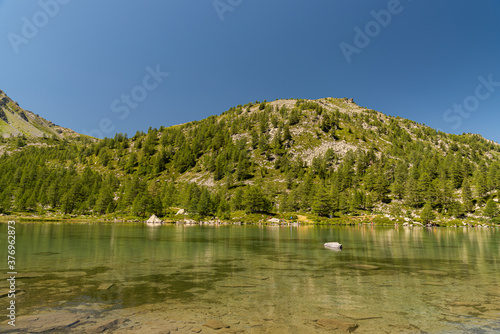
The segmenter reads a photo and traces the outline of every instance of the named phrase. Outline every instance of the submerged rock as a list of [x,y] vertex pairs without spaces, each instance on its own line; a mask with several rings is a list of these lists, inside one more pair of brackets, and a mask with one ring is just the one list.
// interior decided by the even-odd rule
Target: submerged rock
[[347,266],[359,269],[364,269],[369,270],[376,269],[380,268],[378,266],[365,264],[351,264]]
[[107,290],[114,286],[114,284],[112,283],[101,283],[98,288],[98,290]]
[[353,322],[345,321],[346,320],[328,319],[320,319],[315,322],[321,327],[322,327],[327,330],[339,330],[349,332],[354,332],[359,326],[359,325]]
[[237,288],[252,288],[258,286],[253,284],[234,283],[228,283],[226,284],[221,284],[220,287]]
[[435,270],[419,270],[419,273],[430,275],[447,275],[448,273],[443,271]]
[[82,323],[82,321],[87,319],[89,317],[82,317],[67,311],[61,311],[61,312],[41,314],[39,315],[21,316],[16,319],[16,329],[23,331],[28,329],[30,333],[38,333],[60,331],[66,331]]
[[112,321],[105,321],[96,325],[88,330],[91,333],[101,333],[106,331],[117,327],[125,322],[125,320],[122,320],[116,319]]
[[209,320],[203,324],[203,326],[216,330],[218,330],[223,328],[227,328],[231,327],[227,325],[216,319],[211,319]]

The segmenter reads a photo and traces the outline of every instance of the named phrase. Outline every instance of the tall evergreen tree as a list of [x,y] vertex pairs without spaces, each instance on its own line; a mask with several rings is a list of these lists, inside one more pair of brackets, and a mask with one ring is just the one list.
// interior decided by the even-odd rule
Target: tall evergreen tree
[[197,205],[197,212],[202,216],[208,216],[211,212],[212,214],[212,207],[211,198],[210,194],[206,188],[202,190],[201,194],[200,199]]
[[486,176],[484,173],[479,170],[477,170],[475,174],[475,176],[476,196],[479,198],[485,197],[488,191],[488,186]]
[[423,208],[421,212],[420,216],[424,223],[428,223],[433,220],[435,219],[435,215],[430,204],[426,204]]
[[417,207],[421,206],[422,202],[422,199],[421,194],[418,188],[418,184],[416,180],[412,178],[411,178],[407,180],[406,189],[406,193],[405,197],[406,201],[407,204],[413,207]]
[[498,206],[496,202],[491,199],[489,199],[484,209],[484,213],[487,217],[492,218],[497,217],[498,215]]
[[271,203],[269,199],[263,193],[259,187],[255,186],[247,186],[245,190],[243,199],[244,201],[245,209],[248,213],[263,212],[268,212],[271,208]]
[[317,214],[319,216],[329,216],[332,212],[332,202],[330,197],[329,194],[326,189],[323,185],[319,185],[316,190],[312,207],[313,212]]
[[236,171],[236,177],[238,181],[242,181],[246,179],[249,176],[250,162],[247,156],[246,151],[241,151],[239,155]]
[[473,208],[472,197],[472,193],[469,182],[467,178],[465,178],[462,184],[462,200],[465,212],[471,212]]

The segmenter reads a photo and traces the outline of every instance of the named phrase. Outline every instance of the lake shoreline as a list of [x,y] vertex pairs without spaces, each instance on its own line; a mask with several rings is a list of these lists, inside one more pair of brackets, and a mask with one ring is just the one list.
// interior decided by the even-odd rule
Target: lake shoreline
[[[300,220],[278,219],[271,221],[264,219],[257,221],[253,219],[246,220],[245,217],[241,217],[236,221],[205,219],[196,220],[191,218],[174,219],[168,218],[162,222],[166,225],[194,225],[198,226],[243,225],[284,226],[296,227],[299,226],[365,226],[394,227],[456,227],[500,228],[500,224],[496,224],[472,219],[465,219],[443,220],[437,221],[431,226],[427,226],[417,221],[401,218],[390,220],[382,215],[372,215],[370,220],[363,216],[349,216],[338,218],[323,219],[319,221],[307,219]],[[64,223],[116,223],[145,224],[147,219],[142,219],[126,217],[113,218],[80,216],[72,217],[50,217],[33,215],[29,216],[21,215],[2,215],[0,218],[0,223],[6,223],[9,221],[16,221],[16,223],[53,223],[57,224]]]
[[[185,333],[213,333],[216,327],[219,332],[260,333],[325,333],[356,328],[355,333],[392,332],[414,332],[416,327],[421,332],[493,332],[500,328],[499,317],[500,293],[497,287],[498,261],[498,229],[433,229],[381,226],[302,226],[295,228],[250,225],[192,226],[168,224],[160,228],[150,227],[143,223],[22,223],[16,224],[16,258],[19,262],[16,275],[16,328],[11,328],[4,322],[0,323],[0,332],[131,332],[158,333],[162,330]],[[326,248],[324,244],[329,241],[340,241],[344,246],[341,252]],[[0,224],[0,229],[7,230],[7,224]],[[4,238],[0,245],[5,249],[7,245]]]

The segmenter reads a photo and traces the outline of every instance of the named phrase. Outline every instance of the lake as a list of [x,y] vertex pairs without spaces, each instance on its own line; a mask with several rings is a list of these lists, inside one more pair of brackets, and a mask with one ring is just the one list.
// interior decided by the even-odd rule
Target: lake
[[[16,228],[16,330],[86,333],[108,331],[116,333],[317,333],[350,331],[357,333],[419,333],[428,332],[451,333],[491,333],[500,331],[500,229],[400,227],[396,228],[358,227],[200,226],[168,225],[153,228],[142,224],[46,224],[18,224]],[[1,306],[3,312],[0,332],[8,332],[15,329],[6,322],[8,302],[7,262],[2,263]],[[0,250],[7,254],[7,224],[0,224],[1,231]],[[324,249],[323,243],[337,241],[343,244],[342,252]]]

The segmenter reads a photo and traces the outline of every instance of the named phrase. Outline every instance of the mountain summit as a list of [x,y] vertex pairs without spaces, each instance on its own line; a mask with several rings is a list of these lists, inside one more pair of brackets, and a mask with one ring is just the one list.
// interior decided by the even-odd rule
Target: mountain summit
[[59,138],[78,136],[77,133],[70,129],[58,126],[51,122],[30,111],[21,108],[18,103],[9,98],[1,89],[0,91],[0,136],[7,138],[13,136],[24,136],[28,138],[49,137],[55,136]]

